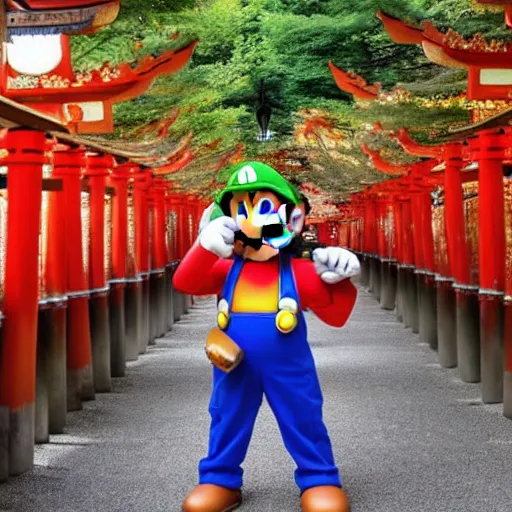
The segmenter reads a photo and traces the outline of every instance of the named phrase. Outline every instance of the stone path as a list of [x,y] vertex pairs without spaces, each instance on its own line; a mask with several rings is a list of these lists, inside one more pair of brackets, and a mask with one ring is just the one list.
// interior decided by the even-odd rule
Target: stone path
[[[325,397],[324,416],[354,512],[510,512],[512,508],[512,422],[501,417],[501,406],[481,405],[478,386],[459,382],[456,370],[440,369],[434,353],[394,319],[393,313],[382,311],[369,295],[361,291],[357,307],[348,325],[342,330],[331,329],[309,316],[310,336]],[[210,367],[203,350],[204,339],[215,318],[214,302],[210,299],[199,302],[172,330],[135,363],[130,363],[126,379],[115,380],[114,393],[99,396],[80,412],[70,413],[66,435],[53,436],[50,444],[37,447],[35,470],[0,486],[0,512],[179,512],[183,498],[196,481],[198,460],[206,453],[209,419],[207,409],[211,380]],[[241,512],[299,512],[299,495],[293,479],[294,465],[284,448],[274,419],[264,403],[245,465],[245,500]]]

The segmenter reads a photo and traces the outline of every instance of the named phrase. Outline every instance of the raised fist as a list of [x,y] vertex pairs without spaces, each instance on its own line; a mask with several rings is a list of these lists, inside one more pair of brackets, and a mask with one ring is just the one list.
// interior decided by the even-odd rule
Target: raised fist
[[234,234],[238,228],[236,222],[230,217],[222,216],[207,224],[201,232],[199,238],[200,245],[205,249],[215,254],[221,258],[230,258],[233,253],[234,247]]
[[348,278],[356,276],[360,273],[360,264],[358,259],[354,254],[347,250],[339,247],[329,247],[325,248],[318,248],[313,251],[313,259],[317,273],[324,282],[331,284],[336,283]]

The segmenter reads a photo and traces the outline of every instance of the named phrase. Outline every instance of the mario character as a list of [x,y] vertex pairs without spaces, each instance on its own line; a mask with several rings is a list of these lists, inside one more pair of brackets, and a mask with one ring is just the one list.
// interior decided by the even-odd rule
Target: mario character
[[219,295],[217,325],[208,335],[206,351],[213,365],[213,387],[209,409],[211,421],[208,455],[199,463],[199,483],[186,498],[182,510],[186,512],[228,512],[241,504],[242,468],[258,412],[264,394],[277,420],[286,447],[296,464],[295,480],[301,492],[301,504],[303,512],[348,512],[349,506],[335,462],[328,433],[322,419],[322,395],[311,350],[307,340],[307,327],[302,311],[308,309],[329,325],[339,327],[344,325],[352,311],[357,293],[349,278],[359,273],[359,261],[353,253],[338,247],[315,248],[311,259],[299,258],[290,253],[291,242],[303,229],[306,209],[299,192],[271,167],[258,162],[249,162],[238,166],[208,214],[196,242],[180,264],[173,278],[174,287],[184,293],[198,295]]

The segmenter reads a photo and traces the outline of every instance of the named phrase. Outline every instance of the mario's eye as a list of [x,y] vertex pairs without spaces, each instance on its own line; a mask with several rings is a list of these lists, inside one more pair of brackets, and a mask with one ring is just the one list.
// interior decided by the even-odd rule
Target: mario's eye
[[274,208],[273,202],[268,199],[263,199],[261,200],[260,200],[256,209],[257,212],[261,215],[266,215],[272,212]]
[[248,217],[247,210],[244,202],[240,202],[239,201],[238,206],[237,216],[239,216],[243,217],[247,219]]

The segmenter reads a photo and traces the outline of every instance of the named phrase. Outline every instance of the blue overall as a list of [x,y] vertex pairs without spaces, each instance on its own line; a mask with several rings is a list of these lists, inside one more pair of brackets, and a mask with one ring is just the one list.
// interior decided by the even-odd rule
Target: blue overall
[[[283,334],[277,328],[275,323],[276,313],[234,313],[230,311],[230,320],[226,333],[238,344],[245,354],[244,359],[238,367],[228,374],[214,367],[212,395],[209,408],[211,424],[208,456],[199,463],[200,483],[214,484],[233,489],[239,489],[242,485],[243,472],[241,465],[245,458],[255,422],[264,394],[277,420],[286,448],[296,463],[295,480],[302,493],[308,488],[324,485],[341,486],[341,480],[335,464],[329,437],[322,419],[322,408],[323,400],[312,354],[307,339],[307,330],[303,313],[299,312],[298,325],[291,333]],[[289,255],[280,255],[280,298],[291,298],[300,304]],[[223,296],[231,307],[234,290],[243,266],[243,260],[237,257],[225,282]]]

